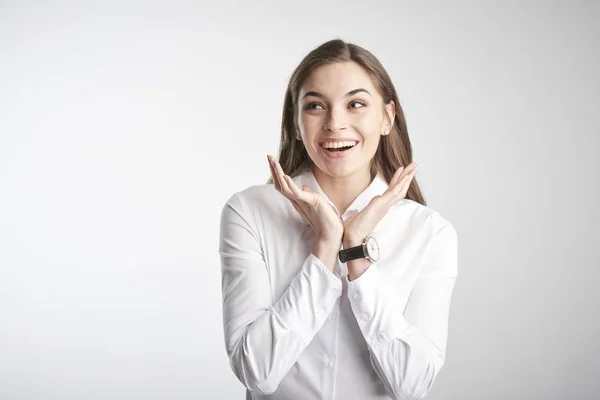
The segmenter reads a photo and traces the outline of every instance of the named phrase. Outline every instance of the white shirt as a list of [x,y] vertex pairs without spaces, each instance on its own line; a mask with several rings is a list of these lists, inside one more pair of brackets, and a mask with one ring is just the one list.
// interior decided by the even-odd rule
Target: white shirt
[[[420,399],[429,392],[445,360],[450,302],[457,275],[457,234],[452,224],[435,211],[414,201],[405,199],[394,205],[371,233],[379,243],[380,257],[358,279],[347,281],[347,264],[338,260],[333,273],[312,253],[317,240],[313,230],[285,197],[270,184],[254,185],[232,195],[222,209],[219,252],[221,257],[223,314],[225,345],[233,372],[246,388],[246,399],[335,399],[339,400],[392,399]],[[353,213],[362,210],[375,195],[383,194],[389,185],[378,174],[368,188],[361,193],[341,216],[344,220]],[[333,205],[319,186],[310,169],[293,178],[298,188],[306,184]]]

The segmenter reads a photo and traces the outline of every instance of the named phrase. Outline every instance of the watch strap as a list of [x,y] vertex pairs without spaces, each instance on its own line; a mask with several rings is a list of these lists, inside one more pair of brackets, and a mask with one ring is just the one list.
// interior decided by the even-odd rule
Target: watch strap
[[347,261],[361,258],[365,258],[365,254],[364,251],[363,246],[362,244],[357,246],[346,249],[340,250],[339,254],[339,258],[342,263],[343,261],[343,263]]

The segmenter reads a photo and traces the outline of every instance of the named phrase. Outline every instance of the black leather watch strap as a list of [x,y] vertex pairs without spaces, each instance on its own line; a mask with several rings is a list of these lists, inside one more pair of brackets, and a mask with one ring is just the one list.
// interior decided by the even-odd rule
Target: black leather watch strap
[[362,244],[361,245],[346,249],[340,250],[338,254],[339,256],[340,261],[343,263],[347,261],[361,258],[365,258],[365,256]]

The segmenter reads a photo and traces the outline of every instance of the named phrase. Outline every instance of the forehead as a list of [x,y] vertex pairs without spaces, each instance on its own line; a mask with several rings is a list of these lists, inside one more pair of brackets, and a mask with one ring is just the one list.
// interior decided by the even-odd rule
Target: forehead
[[354,89],[361,88],[367,89],[374,97],[377,93],[369,75],[360,65],[354,62],[346,62],[342,63],[335,63],[319,66],[311,73],[303,83],[300,89],[300,99],[307,91],[315,91],[331,98],[342,97],[348,92]]

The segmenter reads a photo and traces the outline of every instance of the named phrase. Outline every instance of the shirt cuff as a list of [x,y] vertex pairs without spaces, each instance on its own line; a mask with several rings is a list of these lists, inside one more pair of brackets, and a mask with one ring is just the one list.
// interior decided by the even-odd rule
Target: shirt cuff
[[347,295],[358,324],[367,343],[378,342],[401,337],[406,333],[411,326],[405,319],[400,308],[393,302],[393,298],[390,294],[390,287],[384,280],[377,262],[373,262],[361,276],[351,281],[345,276],[348,289]]

